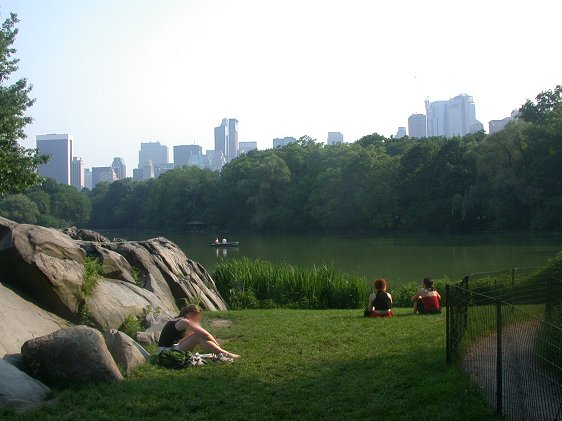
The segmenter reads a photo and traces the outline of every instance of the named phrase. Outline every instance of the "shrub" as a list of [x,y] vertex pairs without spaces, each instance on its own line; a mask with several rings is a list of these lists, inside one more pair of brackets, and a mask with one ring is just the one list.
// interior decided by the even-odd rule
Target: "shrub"
[[84,299],[92,295],[95,287],[102,278],[102,265],[99,259],[86,256],[83,261],[84,269],[84,281],[81,290],[81,298]]
[[135,338],[137,332],[144,330],[141,324],[141,320],[137,316],[133,315],[128,315],[125,319],[122,324],[118,329],[119,331],[123,332],[129,336]]

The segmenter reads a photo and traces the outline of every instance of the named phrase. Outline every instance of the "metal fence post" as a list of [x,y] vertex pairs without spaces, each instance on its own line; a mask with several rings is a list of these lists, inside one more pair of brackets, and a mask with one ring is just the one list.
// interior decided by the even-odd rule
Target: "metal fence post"
[[446,298],[446,364],[450,364],[451,360],[450,339],[450,320],[451,302],[450,285],[446,284],[446,295],[445,293]]
[[496,366],[496,410],[498,415],[502,415],[502,411],[503,385],[503,369],[502,330],[502,305],[499,299],[496,302],[497,333]]

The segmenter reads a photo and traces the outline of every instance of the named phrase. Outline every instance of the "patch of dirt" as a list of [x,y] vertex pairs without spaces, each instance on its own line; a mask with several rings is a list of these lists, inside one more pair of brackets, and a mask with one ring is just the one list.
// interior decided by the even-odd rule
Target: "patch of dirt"
[[231,327],[234,323],[230,320],[222,318],[213,318],[208,320],[208,324],[209,323],[211,327],[216,328]]

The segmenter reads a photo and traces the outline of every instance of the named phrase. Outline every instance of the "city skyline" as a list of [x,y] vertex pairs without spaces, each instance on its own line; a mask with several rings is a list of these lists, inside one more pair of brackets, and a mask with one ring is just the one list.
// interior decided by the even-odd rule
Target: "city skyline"
[[[425,112],[423,99],[450,98],[461,92],[470,92],[478,106],[478,119],[484,123],[502,118],[539,92],[560,83],[562,58],[551,54],[552,44],[558,35],[555,26],[543,25],[542,15],[552,15],[559,5],[540,0],[530,9],[509,3],[476,1],[460,13],[446,1],[377,3],[356,1],[300,2],[289,0],[281,6],[250,0],[203,2],[167,1],[165,7],[146,0],[100,1],[94,3],[48,0],[41,2],[5,0],[1,13],[17,12],[21,21],[16,46],[20,60],[19,75],[29,78],[37,102],[28,112],[36,121],[25,130],[29,137],[23,145],[34,146],[35,134],[69,132],[80,140],[73,155],[85,158],[90,166],[104,166],[110,154],[123,157],[131,169],[136,163],[135,155],[139,140],[156,139],[170,146],[197,143],[205,149],[214,149],[213,129],[223,116],[234,116],[241,121],[239,141],[257,141],[260,150],[270,146],[271,139],[288,134],[299,137],[305,134],[322,141],[328,131],[335,129],[343,132],[348,142],[375,131],[389,137],[406,124],[408,115]],[[279,31],[274,23],[282,21],[288,26],[307,27],[307,31]],[[433,42],[439,44],[439,56],[426,53]],[[514,67],[511,62],[524,50],[527,58]],[[399,63],[406,55],[413,64],[385,66],[380,63]],[[413,40],[422,34],[424,48],[414,48]],[[534,66],[548,56],[549,66]],[[235,48],[224,48],[225,39]],[[437,65],[438,57],[449,65]],[[523,26],[527,35],[518,37]],[[372,16],[380,23],[372,26]],[[479,31],[471,30],[478,21]]]

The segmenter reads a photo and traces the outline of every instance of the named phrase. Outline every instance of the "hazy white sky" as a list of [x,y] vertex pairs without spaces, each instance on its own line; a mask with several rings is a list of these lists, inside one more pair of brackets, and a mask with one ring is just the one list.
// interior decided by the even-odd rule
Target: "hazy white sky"
[[407,1],[311,0],[159,0],[3,0],[0,11],[3,18],[13,10],[21,20],[17,49],[21,60],[20,73],[30,79],[37,102],[31,112],[35,120],[28,130],[27,146],[33,146],[36,133],[71,133],[75,135],[74,152],[86,160],[86,166],[109,165],[115,155],[124,157],[130,171],[137,164],[139,141],[158,140],[169,146],[196,142],[206,149],[213,149],[213,129],[224,116],[238,118],[240,141],[257,140],[260,148],[271,147],[272,137],[309,135],[324,142],[328,131],[341,131],[348,142],[375,131],[387,135],[395,134],[398,126],[406,126],[409,114],[424,111],[424,99],[446,99],[463,92],[474,96],[477,118],[487,127],[488,120],[505,117],[527,99],[562,82],[562,57],[560,53],[560,1],[448,0]]

